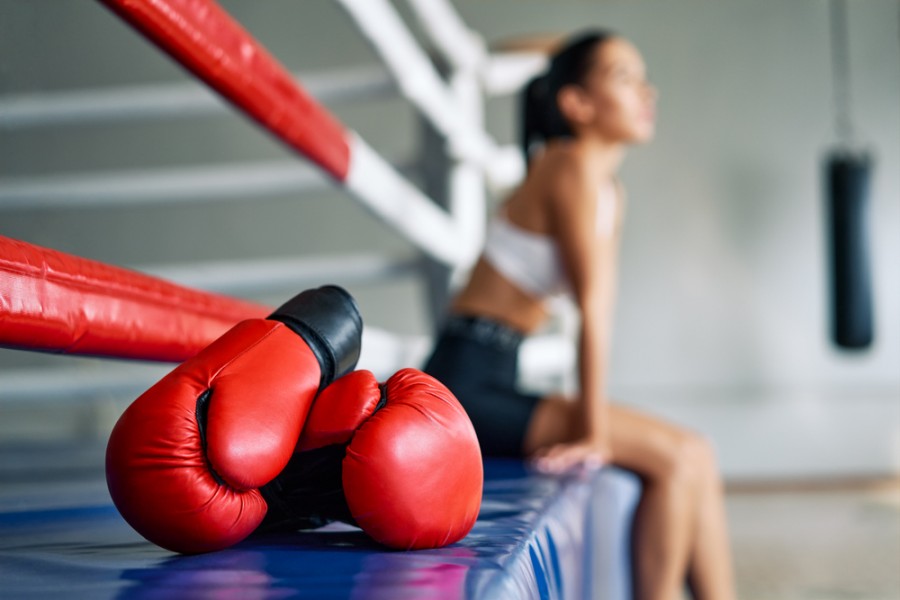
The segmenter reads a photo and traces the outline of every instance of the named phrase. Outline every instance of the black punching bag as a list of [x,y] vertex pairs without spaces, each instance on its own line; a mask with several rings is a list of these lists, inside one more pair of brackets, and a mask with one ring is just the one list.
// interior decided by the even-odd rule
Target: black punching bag
[[844,152],[836,152],[829,155],[827,161],[827,215],[830,246],[831,324],[832,341],[840,347],[848,349],[865,349],[873,342],[873,298],[869,259],[868,210],[868,199],[871,169],[871,162],[866,155]]

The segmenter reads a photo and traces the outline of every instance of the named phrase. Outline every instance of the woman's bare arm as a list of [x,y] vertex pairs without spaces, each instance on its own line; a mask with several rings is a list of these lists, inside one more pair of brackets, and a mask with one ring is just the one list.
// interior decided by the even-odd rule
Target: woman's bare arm
[[578,360],[580,391],[578,399],[583,431],[577,442],[553,447],[539,453],[546,463],[562,469],[592,457],[608,458],[608,424],[605,388],[615,281],[615,236],[614,232],[598,235],[597,222],[598,199],[602,181],[575,157],[562,157],[555,166],[556,171],[548,197],[548,212],[550,229],[557,241],[572,289],[573,296],[581,312]]

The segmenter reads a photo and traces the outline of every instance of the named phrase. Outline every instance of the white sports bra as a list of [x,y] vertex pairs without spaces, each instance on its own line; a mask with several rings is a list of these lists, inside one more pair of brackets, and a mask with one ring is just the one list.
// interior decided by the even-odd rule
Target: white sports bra
[[[540,299],[569,292],[570,286],[558,247],[554,239],[547,235],[526,230],[512,223],[502,214],[497,213],[488,226],[483,256],[498,272],[524,291]],[[615,226],[616,216],[616,199],[615,188],[612,183],[607,194],[605,189],[600,191],[597,210],[597,235],[611,233]]]

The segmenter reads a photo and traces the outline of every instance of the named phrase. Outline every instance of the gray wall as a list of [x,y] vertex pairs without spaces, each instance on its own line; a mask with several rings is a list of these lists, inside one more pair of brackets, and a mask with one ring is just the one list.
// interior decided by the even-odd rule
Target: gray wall
[[[827,421],[819,436],[845,436],[842,422],[866,411],[873,416],[847,433],[862,454],[847,470],[900,470],[900,32],[900,7],[895,0],[849,1],[854,115],[859,137],[877,158],[871,198],[871,235],[877,317],[876,345],[867,352],[848,355],[829,344],[821,158],[834,141],[828,3],[822,0],[767,0],[610,2],[513,0],[455,0],[463,19],[490,42],[531,32],[562,32],[597,23],[624,33],[642,49],[660,94],[658,140],[630,152],[623,175],[630,196],[612,366],[611,390],[626,401],[655,406],[699,428],[712,423],[724,439],[737,431],[743,410],[784,402],[807,429]],[[242,203],[108,209],[5,210],[0,206],[0,233],[88,257],[133,266],[173,261],[320,254],[366,250],[402,255],[416,253],[338,190],[293,197],[250,199]],[[188,79],[183,72],[97,4],[72,0],[0,0],[0,94]],[[238,116],[172,122],[0,132],[0,177],[290,158],[289,153]],[[292,70],[309,71],[378,63],[347,17],[329,0],[232,2],[222,4]],[[338,115],[393,161],[405,162],[415,157],[418,131],[415,112],[400,100],[380,100],[362,105],[336,107]],[[368,323],[406,333],[428,331],[422,285],[412,280],[356,289]],[[515,104],[508,98],[488,103],[489,128],[501,141],[515,138]],[[748,446],[728,455],[736,473],[763,472]],[[0,368],[69,360],[0,352]],[[700,399],[704,405],[732,410],[723,417],[686,416]],[[812,453],[795,470],[816,471],[823,460]]]

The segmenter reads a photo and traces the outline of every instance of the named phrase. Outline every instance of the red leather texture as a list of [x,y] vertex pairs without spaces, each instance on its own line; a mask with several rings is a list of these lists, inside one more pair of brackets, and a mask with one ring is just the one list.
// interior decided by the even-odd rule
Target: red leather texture
[[336,380],[324,389],[316,400],[305,425],[297,450],[302,451],[311,450],[334,444],[343,444],[348,442],[359,427],[375,410],[381,395],[380,387],[373,373],[365,370],[358,370],[350,373]]
[[471,530],[479,513],[483,484],[483,467],[479,444],[468,416],[451,392],[437,380],[415,369],[402,369],[386,382],[386,405],[365,421],[355,434],[344,459],[342,479],[347,503],[358,525],[378,542],[397,549],[418,549],[442,547],[460,540]]
[[[312,352],[299,336],[280,322],[259,319],[242,322],[191,359],[182,364],[137,399],[123,414],[112,431],[107,449],[106,466],[109,491],[118,510],[136,531],[159,546],[181,553],[198,553],[226,548],[245,538],[260,524],[268,508],[257,488],[274,478],[289,461],[320,383],[320,367]],[[198,398],[210,391],[205,418],[199,414]],[[206,422],[204,446],[199,423]]]
[[48,352],[179,362],[194,355],[240,320],[266,316],[272,310],[266,307],[216,294],[191,289],[135,272],[0,236],[0,346]]

